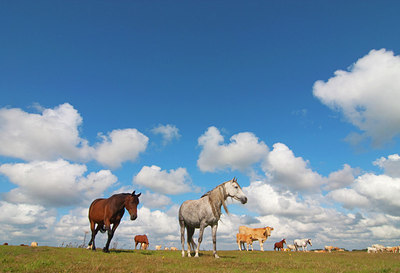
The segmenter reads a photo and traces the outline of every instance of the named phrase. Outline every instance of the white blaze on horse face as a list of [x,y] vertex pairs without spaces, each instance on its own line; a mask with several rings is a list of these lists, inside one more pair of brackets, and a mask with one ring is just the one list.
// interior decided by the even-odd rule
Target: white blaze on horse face
[[229,197],[231,197],[239,201],[243,204],[244,204],[247,202],[247,198],[244,194],[238,183],[235,181],[231,181],[225,184],[225,189]]

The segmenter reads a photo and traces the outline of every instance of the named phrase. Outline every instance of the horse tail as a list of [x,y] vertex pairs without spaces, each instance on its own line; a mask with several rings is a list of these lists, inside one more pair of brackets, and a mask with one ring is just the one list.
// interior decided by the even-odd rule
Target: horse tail
[[104,225],[98,230],[102,233],[105,233],[106,231],[105,225]]

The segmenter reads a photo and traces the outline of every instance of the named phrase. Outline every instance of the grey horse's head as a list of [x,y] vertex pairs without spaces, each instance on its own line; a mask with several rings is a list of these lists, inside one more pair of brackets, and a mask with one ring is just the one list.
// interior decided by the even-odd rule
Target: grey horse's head
[[240,186],[237,182],[237,179],[235,178],[225,183],[225,189],[228,196],[233,198],[234,199],[239,201],[243,204],[247,203],[247,198],[244,194]]

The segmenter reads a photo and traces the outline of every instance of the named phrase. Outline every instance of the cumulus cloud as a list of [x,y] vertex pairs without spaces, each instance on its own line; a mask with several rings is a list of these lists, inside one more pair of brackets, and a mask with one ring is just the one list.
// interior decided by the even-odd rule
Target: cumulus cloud
[[79,137],[79,127],[82,123],[82,119],[78,111],[69,104],[65,103],[52,109],[43,109],[42,114],[35,114],[27,113],[16,107],[11,109],[5,108],[0,108],[0,144],[0,154],[6,156],[28,160],[53,160],[62,157],[73,160],[78,159],[86,159],[90,157],[91,149],[87,146],[87,141]]
[[140,200],[141,203],[146,204],[146,208],[147,207],[151,209],[165,209],[168,205],[172,204],[172,203],[171,199],[167,196],[160,194],[156,193],[152,193],[148,191],[147,191],[141,195]]
[[[0,215],[0,223],[4,223],[19,225],[32,225],[36,223],[41,220],[44,216],[49,217],[48,212],[44,207],[40,205],[28,204],[15,204],[4,201],[0,201],[0,209],[2,213]],[[56,218],[54,216],[53,220]]]
[[254,164],[259,162],[267,155],[269,150],[266,144],[258,139],[253,133],[247,132],[239,133],[232,136],[229,144],[224,144],[224,138],[216,127],[209,127],[207,131],[198,139],[198,143],[202,148],[197,164],[201,171],[206,172],[212,172],[223,169],[229,168],[233,170],[244,170]]
[[263,165],[263,169],[268,177],[270,178],[271,183],[282,186],[295,191],[305,191],[316,192],[320,191],[320,187],[324,182],[324,178],[316,172],[312,171],[309,167],[309,162],[300,157],[295,157],[292,151],[284,144],[280,143],[273,144],[273,150],[268,155]]
[[354,186],[353,187],[355,191],[369,199],[373,203],[373,208],[394,216],[400,216],[400,200],[398,197],[400,193],[400,178],[396,178],[390,177],[386,175],[378,175],[367,173],[357,178]]
[[141,133],[135,129],[126,129],[122,130],[115,130],[108,134],[108,136],[100,135],[104,141],[101,143],[96,145],[95,157],[97,161],[104,165],[109,167],[114,168],[120,167],[122,162],[130,160],[131,161],[135,161],[141,151],[142,152],[146,150],[148,142],[148,137]]
[[109,170],[102,170],[96,173],[91,173],[86,177],[83,176],[87,169],[85,165],[73,164],[61,159],[52,162],[46,161],[36,161],[28,163],[4,164],[0,166],[0,173],[7,176],[9,181],[19,186],[4,195],[5,199],[11,202],[17,203],[38,204],[54,206],[61,206],[76,205],[100,196],[104,190],[115,183],[117,179]]
[[357,169],[352,169],[350,165],[346,164],[344,164],[343,169],[337,171],[330,174],[327,180],[327,184],[325,188],[327,190],[332,190],[346,187],[354,182],[355,176],[355,175],[359,174],[360,171]]
[[163,144],[165,145],[172,141],[174,139],[179,139],[181,135],[179,133],[179,129],[174,125],[166,124],[168,125],[160,125],[152,129],[151,132],[154,134],[158,134],[162,135],[163,139]]
[[333,200],[342,204],[344,208],[350,209],[359,208],[366,208],[370,203],[367,197],[364,196],[360,194],[356,191],[353,189],[344,188],[340,189],[337,189],[332,191],[327,194],[327,197],[332,198]]
[[159,167],[154,165],[152,166],[144,166],[140,171],[133,179],[133,183],[139,185],[144,186],[158,193],[165,194],[179,194],[191,191],[192,189],[190,176],[185,168],[178,168],[175,170],[163,170]]
[[45,160],[49,161],[61,158],[76,161],[88,161],[94,159],[106,166],[113,168],[120,167],[122,162],[129,160],[132,161],[136,160],[139,154],[147,149],[148,138],[137,130],[133,129],[114,130],[106,136],[102,134],[98,134],[102,137],[102,142],[98,143],[93,146],[89,146],[88,141],[79,136],[79,129],[82,124],[82,118],[76,109],[67,102],[52,109],[48,109],[35,107],[42,112],[39,114],[28,113],[18,108],[0,108],[0,144],[0,155],[17,158],[29,161],[40,160]]
[[279,192],[270,185],[261,181],[254,181],[247,187],[243,187],[244,192],[248,198],[248,204],[245,206],[252,211],[256,211],[260,216],[269,215],[280,215],[293,218],[306,215],[315,215],[322,212],[318,203],[310,199],[302,200],[300,201],[298,196],[288,191],[283,192]]
[[400,156],[397,154],[392,154],[394,155],[389,155],[388,158],[382,157],[375,161],[373,164],[378,166],[383,169],[385,174],[391,177],[400,178]]
[[365,56],[361,58],[350,67],[348,71],[339,70],[334,73],[334,77],[330,78],[327,82],[319,81],[315,82],[313,89],[314,95],[330,108],[341,111],[347,120],[363,132],[361,135],[354,133],[348,137],[353,140],[362,140],[367,137],[372,139],[373,146],[379,146],[387,142],[400,133],[400,107],[397,106],[400,99],[400,57],[394,55],[393,51],[382,50],[372,50]]

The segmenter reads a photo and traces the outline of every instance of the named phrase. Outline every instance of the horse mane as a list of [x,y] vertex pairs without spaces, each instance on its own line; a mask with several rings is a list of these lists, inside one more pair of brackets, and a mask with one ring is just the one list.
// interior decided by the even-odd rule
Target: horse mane
[[225,184],[230,181],[228,181],[219,185],[212,190],[209,191],[201,196],[201,198],[208,196],[209,202],[212,209],[212,211],[215,217],[219,218],[218,215],[218,206],[219,202],[221,202],[223,206],[226,213],[229,214],[229,212],[227,206],[225,202],[227,196],[225,188]]

